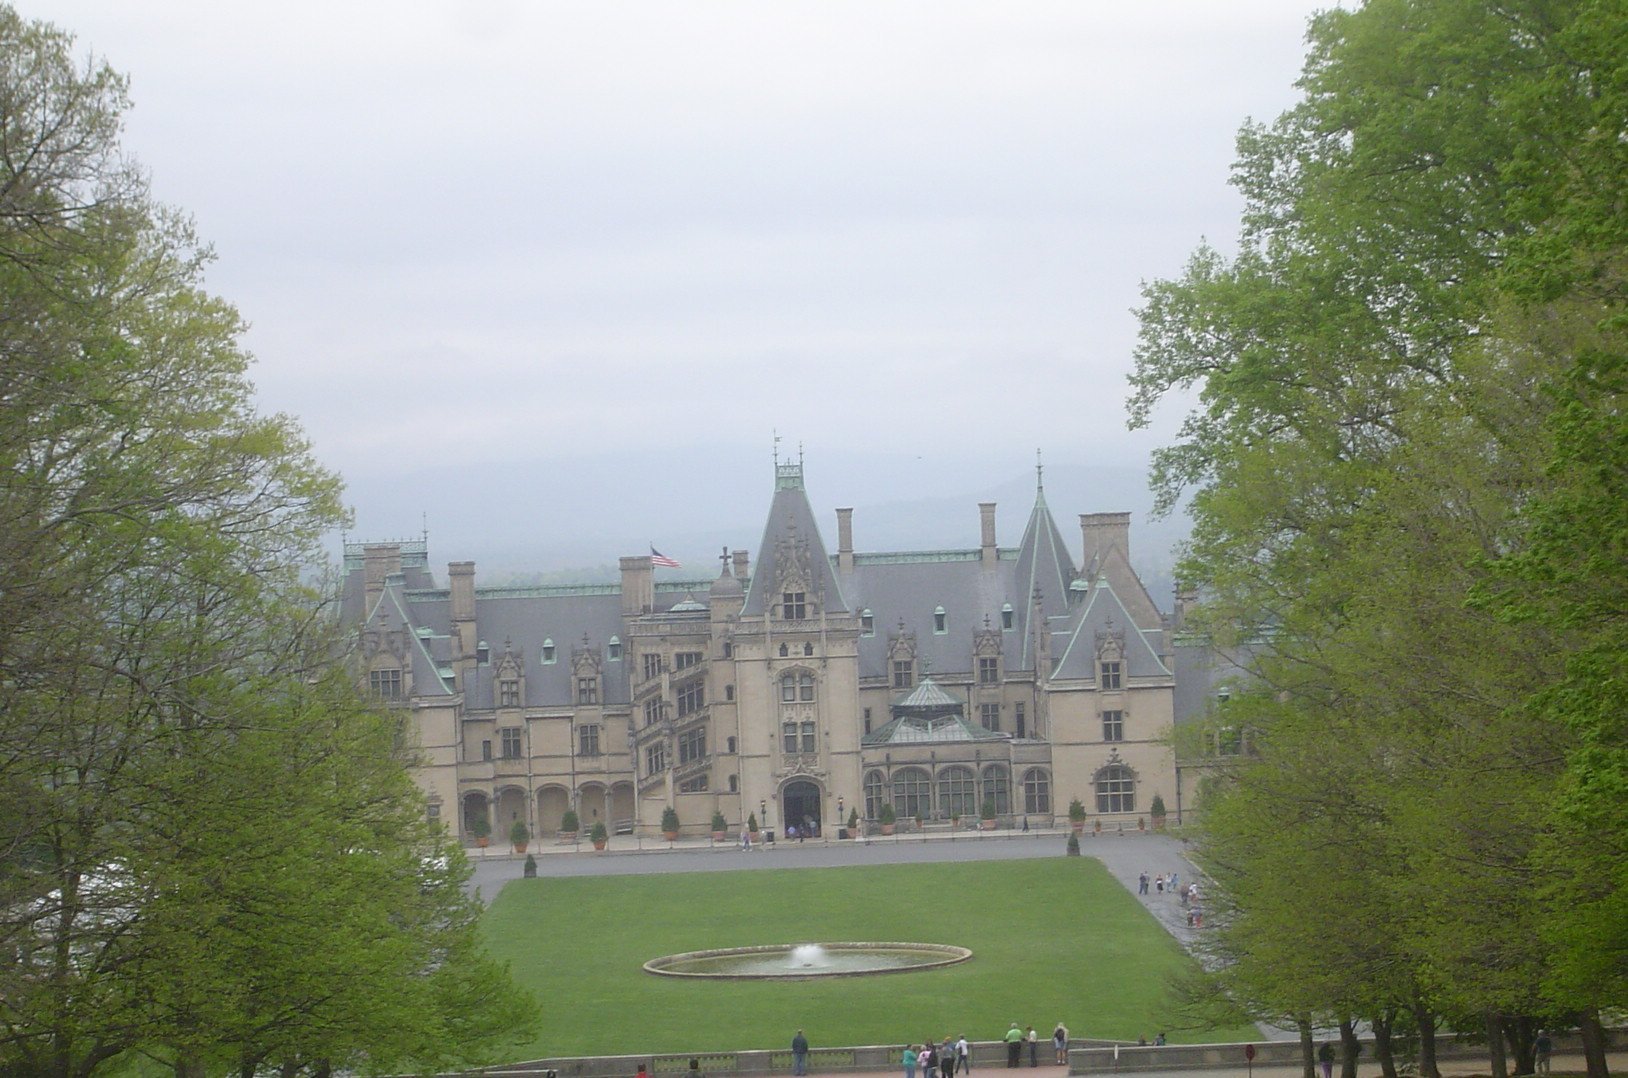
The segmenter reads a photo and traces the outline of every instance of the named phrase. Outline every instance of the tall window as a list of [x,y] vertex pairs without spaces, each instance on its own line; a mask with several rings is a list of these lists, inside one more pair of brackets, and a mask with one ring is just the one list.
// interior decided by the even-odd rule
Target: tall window
[[999,661],[997,657],[979,657],[978,662],[978,679],[980,684],[991,685],[998,683],[999,677]]
[[881,807],[887,800],[883,772],[874,770],[867,773],[864,784],[865,809],[864,814],[867,819],[874,820],[879,816]]
[[816,725],[811,721],[803,721],[800,726],[801,738],[801,752],[806,753],[813,753],[817,751]]
[[1018,701],[1014,707],[1015,734],[1019,739],[1027,737],[1026,714],[1026,707],[1024,703]]
[[700,710],[704,704],[704,681],[697,679],[681,687],[677,693],[677,714],[680,719]]
[[577,704],[592,705],[598,703],[598,679],[595,675],[577,678]]
[[1010,777],[1005,765],[990,765],[983,768],[980,806],[984,800],[993,800],[997,814],[1007,814],[1011,811],[1010,792]]
[[501,679],[498,684],[498,693],[499,699],[498,703],[500,707],[519,707],[520,699],[519,683],[518,679]]
[[1011,631],[1014,627],[1014,611],[1010,604],[1005,604],[1001,612],[1001,626],[1003,631]]
[[647,680],[658,676],[662,671],[662,658],[660,654],[647,653],[642,656],[643,676]]
[[1105,660],[1100,663],[1100,689],[1105,690],[1121,690],[1121,662],[1116,660]]
[[913,685],[913,662],[909,660],[895,660],[893,664],[893,688],[898,689],[910,689]]
[[1135,781],[1128,767],[1115,764],[1103,768],[1096,776],[1096,793],[1097,809],[1098,813],[1135,812]]
[[815,698],[814,676],[808,672],[789,672],[781,676],[780,682],[781,700],[786,703],[799,702],[812,702]]
[[928,817],[931,809],[931,780],[926,771],[913,767],[906,767],[894,772],[892,785],[893,793],[893,804],[898,817]]
[[800,621],[806,619],[806,593],[800,591],[796,592],[783,592],[781,605],[782,617],[786,620]]
[[377,670],[369,672],[369,689],[375,695],[385,699],[399,699],[402,695],[402,673],[398,668],[389,670]]
[[579,743],[578,755],[588,757],[595,757],[601,755],[600,734],[600,727],[596,725],[583,725],[578,728]]
[[1051,808],[1048,773],[1041,769],[1033,767],[1024,773],[1023,781],[1025,813],[1046,814],[1052,812]]
[[1102,739],[1106,741],[1115,742],[1124,740],[1124,714],[1122,710],[1106,710],[1101,713],[1102,719]]
[[706,727],[702,725],[681,734],[678,739],[678,761],[680,765],[693,761],[703,759],[706,755]]
[[935,608],[934,617],[934,632],[937,634],[942,634],[947,632],[947,613],[942,606]]
[[868,609],[861,612],[861,635],[868,637],[874,636],[874,614]]
[[798,750],[798,724],[794,721],[787,721],[782,724],[782,751],[787,754],[796,754]]
[[659,741],[646,749],[646,762],[647,774],[653,775],[665,770],[667,766],[667,753],[665,741]]
[[522,730],[517,727],[500,729],[500,751],[503,759],[518,759],[522,753]]
[[976,786],[974,774],[969,768],[956,766],[943,769],[938,778],[939,809],[942,815],[953,817],[959,816],[972,817],[977,811]]
[[979,705],[980,723],[983,728],[990,730],[999,730],[999,719],[1000,705],[996,703],[987,703]]
[[659,698],[653,698],[645,702],[643,706],[645,726],[649,726],[661,720],[663,701]]

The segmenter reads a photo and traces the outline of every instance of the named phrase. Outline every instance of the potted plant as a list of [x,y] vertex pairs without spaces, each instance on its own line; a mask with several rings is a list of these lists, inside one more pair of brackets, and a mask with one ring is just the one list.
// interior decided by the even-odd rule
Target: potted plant
[[509,835],[515,854],[525,853],[529,842],[529,829],[524,821],[517,819],[511,827]]
[[850,837],[856,839],[860,837],[859,824],[859,818],[857,813],[857,809],[851,809],[847,821],[847,826]]
[[750,843],[754,845],[758,844],[760,840],[760,831],[758,822],[755,813],[749,813],[747,828]]
[[714,842],[723,841],[727,838],[728,826],[725,818],[721,811],[714,810],[711,821],[711,836]]
[[1066,846],[1066,856],[1080,856],[1081,852],[1078,832],[1071,831],[1068,836]]
[[1161,831],[1165,829],[1167,817],[1166,807],[1162,797],[1159,793],[1155,793],[1151,803],[1150,810],[1153,826],[1156,831]]
[[663,811],[660,825],[663,836],[667,841],[672,842],[678,837],[680,826],[679,819],[675,808],[668,806]]
[[476,847],[484,848],[488,846],[491,832],[491,824],[488,816],[483,812],[469,820],[469,831],[474,836]]
[[563,814],[558,835],[560,841],[567,843],[575,843],[580,829],[580,822],[577,813],[569,809]]
[[1084,805],[1078,798],[1074,798],[1069,805],[1068,813],[1073,831],[1077,834],[1083,831],[1087,815]]
[[590,838],[595,850],[600,851],[605,850],[608,843],[608,832],[603,821],[596,821],[593,825],[590,832]]
[[894,834],[896,823],[896,816],[895,811],[891,803],[886,803],[881,806],[878,816],[881,832],[884,836]]
[[1146,822],[1145,818],[1139,816],[1137,820],[1137,827],[1138,831],[1145,831],[1146,827]]
[[982,830],[991,831],[996,828],[996,806],[993,798],[986,798],[983,802],[980,809],[980,826]]

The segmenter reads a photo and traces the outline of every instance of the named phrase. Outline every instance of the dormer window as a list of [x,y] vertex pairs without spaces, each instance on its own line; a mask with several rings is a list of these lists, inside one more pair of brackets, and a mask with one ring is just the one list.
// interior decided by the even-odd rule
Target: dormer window
[[788,591],[782,593],[781,613],[784,620],[800,621],[806,619],[806,593],[802,591]]
[[1122,666],[1121,661],[1113,660],[1105,660],[1099,663],[1099,688],[1106,691],[1111,690],[1121,690]]
[[622,657],[622,645],[618,636],[612,636],[608,642],[607,647],[607,661],[620,661]]
[[1014,627],[1015,619],[1013,607],[1009,604],[1004,604],[1001,613],[1001,625],[1002,631],[1011,631]]
[[544,640],[541,651],[541,661],[545,664],[552,664],[556,662],[556,647],[551,638]]
[[374,695],[384,699],[400,699],[402,695],[402,673],[400,669],[373,670],[369,674],[369,689]]
[[875,636],[875,627],[874,616],[871,610],[867,608],[861,612],[861,635],[867,637]]
[[476,651],[476,656],[477,664],[483,666],[488,664],[490,659],[490,648],[487,642],[483,640],[478,643]]
[[498,707],[518,707],[520,703],[520,687],[518,679],[511,679],[505,678],[498,681]]
[[947,614],[943,606],[938,606],[934,612],[934,630],[935,634],[945,634],[947,631]]

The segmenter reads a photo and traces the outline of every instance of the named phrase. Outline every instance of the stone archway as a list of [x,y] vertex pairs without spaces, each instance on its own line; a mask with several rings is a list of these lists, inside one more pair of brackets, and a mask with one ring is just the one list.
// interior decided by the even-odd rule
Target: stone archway
[[476,837],[471,826],[473,820],[481,818],[491,822],[489,801],[485,792],[473,791],[465,794],[462,799],[461,840],[466,845],[475,844]]
[[806,779],[795,779],[782,786],[780,797],[781,816],[786,835],[790,835],[790,828],[795,827],[801,833],[806,831],[811,836],[817,836],[823,823],[823,791],[816,782]]
[[540,789],[537,794],[537,815],[539,838],[548,837],[561,829],[561,822],[564,814],[570,807],[569,793],[564,786],[550,785]]
[[515,822],[526,823],[529,831],[530,827],[527,809],[527,797],[524,790],[518,787],[511,786],[498,790],[494,806],[493,821],[493,844],[509,842],[511,829]]
[[612,825],[609,811],[608,792],[603,783],[589,782],[579,787],[577,800],[581,827],[584,834],[590,832],[596,823],[603,823],[609,832]]
[[612,821],[613,830],[617,833],[632,833],[634,825],[635,803],[634,786],[630,783],[617,783],[612,786],[609,796],[609,811]]

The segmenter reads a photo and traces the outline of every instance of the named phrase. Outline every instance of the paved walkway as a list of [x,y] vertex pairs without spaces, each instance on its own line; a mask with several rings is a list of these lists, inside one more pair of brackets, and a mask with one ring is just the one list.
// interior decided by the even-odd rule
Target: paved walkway
[[[1214,1067],[1171,1070],[1109,1070],[1090,1072],[1103,1074],[1120,1073],[1137,1078],[1303,1078],[1300,1066],[1255,1066],[1252,1070],[1245,1065],[1240,1044],[1238,1067]],[[1484,1055],[1473,1058],[1444,1060],[1438,1066],[1444,1078],[1460,1078],[1489,1074],[1488,1060]],[[1556,1075],[1580,1075],[1586,1073],[1586,1063],[1582,1055],[1556,1054],[1552,1061],[1552,1073]],[[1022,1067],[1014,1078],[1067,1078],[1068,1068],[1056,1066],[1042,1066],[1038,1068]],[[881,1072],[843,1072],[839,1078],[902,1078],[902,1068]],[[1628,1051],[1614,1051],[1607,1054],[1609,1069],[1615,1074],[1623,1073],[1628,1064]],[[1379,1065],[1370,1061],[1359,1063],[1359,1078],[1382,1078]],[[1006,1069],[984,1067],[973,1073],[989,1078],[1004,1074]]]

